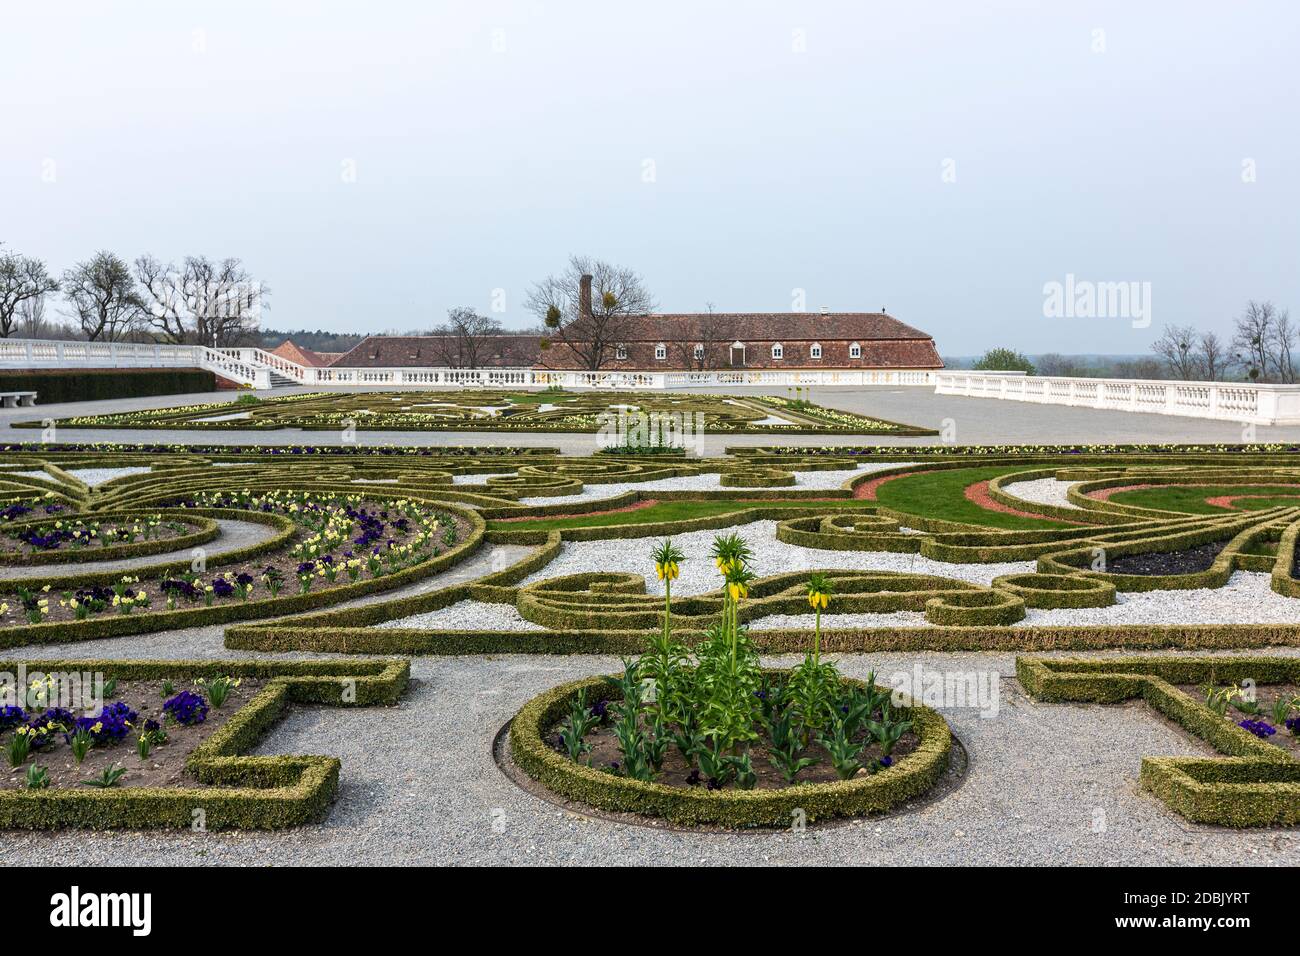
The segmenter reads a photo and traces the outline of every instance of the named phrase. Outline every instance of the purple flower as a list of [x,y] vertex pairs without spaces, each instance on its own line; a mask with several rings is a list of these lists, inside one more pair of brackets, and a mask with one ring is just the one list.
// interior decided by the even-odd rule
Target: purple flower
[[191,691],[185,690],[168,699],[163,706],[164,713],[169,715],[179,723],[188,726],[196,725],[203,722],[206,718],[209,708],[208,704],[204,697]]
[[19,706],[8,705],[0,707],[0,732],[13,728],[22,723],[26,719],[26,715],[23,709]]
[[1266,739],[1276,733],[1276,729],[1263,720],[1257,720],[1247,719],[1239,722],[1239,726],[1258,737],[1264,739]]

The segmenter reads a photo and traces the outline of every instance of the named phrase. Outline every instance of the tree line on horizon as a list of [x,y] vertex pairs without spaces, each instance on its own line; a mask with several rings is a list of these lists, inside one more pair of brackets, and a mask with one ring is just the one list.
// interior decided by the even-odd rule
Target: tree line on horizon
[[1152,346],[1152,358],[1079,357],[1049,353],[1031,358],[1016,350],[1004,347],[989,349],[970,366],[973,371],[1019,371],[1032,376],[1183,380],[1188,381],[1246,381],[1263,384],[1293,384],[1300,380],[1300,371],[1294,354],[1300,345],[1300,327],[1290,321],[1289,312],[1268,301],[1250,300],[1234,322],[1232,335],[1226,341],[1213,331],[1202,331],[1191,325],[1167,325]]

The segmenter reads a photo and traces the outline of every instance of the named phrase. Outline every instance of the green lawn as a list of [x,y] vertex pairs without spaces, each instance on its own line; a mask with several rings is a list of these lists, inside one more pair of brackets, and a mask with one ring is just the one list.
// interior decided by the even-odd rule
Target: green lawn
[[[1195,514],[1220,514],[1233,510],[1260,510],[1281,505],[1291,507],[1300,506],[1300,486],[1272,485],[1249,486],[1245,485],[1230,485],[1216,486],[1205,485],[1201,486],[1165,486],[1116,493],[1108,500],[1120,504]],[[1262,497],[1240,502],[1232,509],[1208,504],[1205,499],[1230,495],[1258,495]]]
[[970,485],[1003,475],[1025,470],[1025,466],[1005,467],[966,468],[936,471],[891,480],[880,485],[877,491],[877,503],[898,511],[932,518],[1002,529],[1043,529],[1072,527],[1062,522],[1045,519],[1026,518],[982,508],[964,497],[964,489]]
[[[834,501],[787,500],[766,501],[667,501],[634,511],[565,518],[542,518],[526,521],[488,521],[488,528],[494,530],[549,530],[569,528],[649,523],[721,515],[751,509],[761,509],[796,506],[813,507],[827,506],[828,510],[842,508],[871,507],[875,502],[852,499],[838,499]],[[592,502],[588,505],[594,510],[599,510],[600,502]],[[575,501],[575,510],[581,505]]]

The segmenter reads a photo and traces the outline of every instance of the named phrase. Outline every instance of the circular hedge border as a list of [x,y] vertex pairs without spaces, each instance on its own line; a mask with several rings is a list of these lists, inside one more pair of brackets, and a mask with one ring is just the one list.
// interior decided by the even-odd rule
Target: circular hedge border
[[1042,609],[1061,608],[1089,608],[1110,606],[1116,603],[1117,590],[1114,584],[1101,578],[1072,576],[1046,573],[1025,573],[999,576],[993,580],[992,587],[1020,598],[1026,607]]
[[779,487],[793,487],[796,483],[796,478],[792,472],[777,468],[754,467],[728,470],[722,471],[719,476],[719,484],[723,487],[760,488]]
[[[567,714],[575,696],[585,689],[590,702],[612,699],[618,690],[599,675],[567,683],[545,692],[526,703],[509,724],[510,755],[519,768],[556,795],[603,810],[658,816],[680,826],[711,825],[729,828],[788,827],[799,810],[810,820],[835,817],[857,817],[884,811],[930,790],[946,768],[953,737],[945,720],[935,710],[916,704],[907,707],[920,740],[917,749],[889,768],[845,781],[800,785],[774,790],[708,790],[704,788],[680,788],[621,777],[574,762],[545,743],[545,732]],[[860,681],[843,677],[844,682],[862,686]]]
[[925,603],[925,617],[930,623],[942,626],[1006,626],[1022,620],[1025,616],[1026,602],[1016,595],[997,591],[952,591],[941,596],[928,599]]

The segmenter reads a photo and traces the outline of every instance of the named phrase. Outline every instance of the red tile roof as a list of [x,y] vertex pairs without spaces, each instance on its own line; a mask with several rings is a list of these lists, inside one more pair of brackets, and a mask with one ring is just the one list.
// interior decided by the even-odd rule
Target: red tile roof
[[278,346],[270,351],[274,354],[303,366],[312,367],[323,367],[331,364],[331,359],[337,357],[339,353],[319,353],[296,344],[290,340],[286,340]]
[[[623,321],[620,337],[625,346],[627,359],[619,359],[611,352],[605,368],[639,370],[731,367],[731,341],[744,342],[744,368],[939,368],[943,365],[931,336],[883,313],[721,313],[715,314],[665,314],[631,317]],[[449,339],[437,336],[373,336],[328,364],[340,367],[434,367],[447,364]],[[580,364],[572,351],[556,339],[543,351],[537,335],[498,335],[485,340],[488,356],[478,364],[490,367],[522,367],[577,368]],[[704,344],[709,357],[697,364],[688,354],[696,341]],[[656,358],[656,346],[667,345],[665,359]],[[782,345],[782,358],[772,358],[772,345]],[[821,345],[821,358],[812,358],[812,345]],[[851,345],[860,345],[860,357],[851,358]]]

